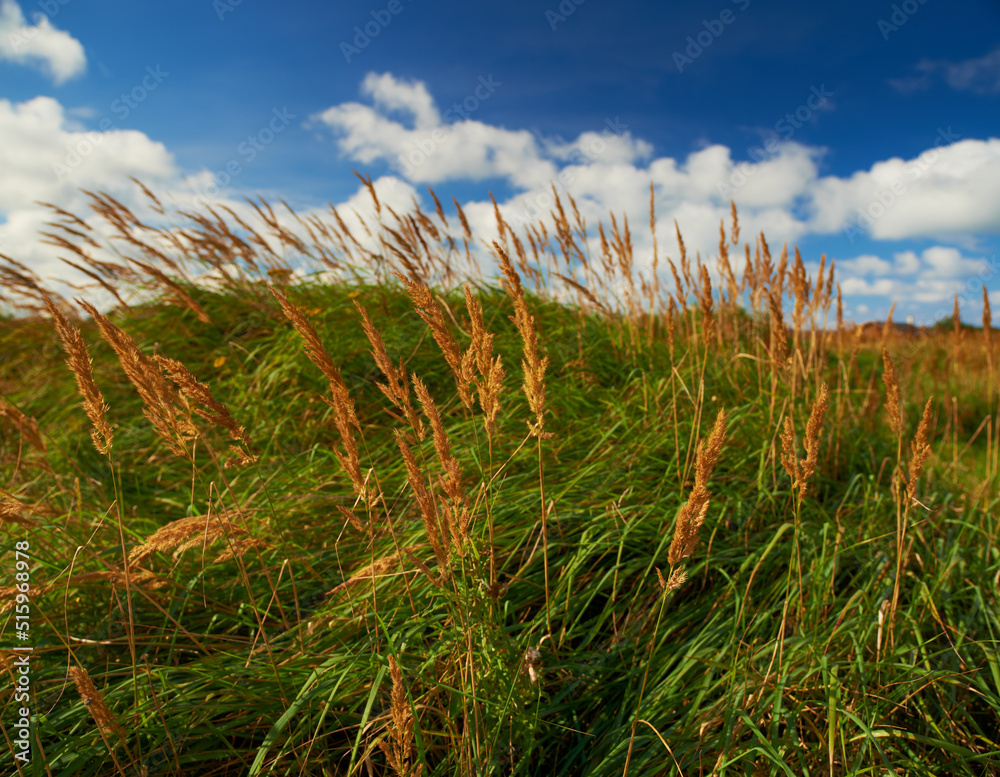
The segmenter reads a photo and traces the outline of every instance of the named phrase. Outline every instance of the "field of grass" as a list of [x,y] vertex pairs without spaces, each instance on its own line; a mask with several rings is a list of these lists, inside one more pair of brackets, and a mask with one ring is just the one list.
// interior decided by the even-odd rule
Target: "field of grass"
[[[233,213],[168,214],[150,193],[151,204],[185,228],[147,225],[106,195],[91,195],[121,261],[98,261],[91,250],[104,244],[89,222],[57,210],[49,239],[90,276],[108,304],[89,308],[49,293],[27,268],[5,261],[3,296],[30,314],[5,318],[0,329],[0,441],[2,544],[3,769],[23,775],[863,775],[1000,775],[1000,630],[997,496],[1000,431],[990,320],[903,336],[890,322],[874,335],[843,321],[831,263],[810,279],[796,251],[773,257],[762,235],[741,240],[735,210],[709,270],[689,256],[654,259],[672,288],[634,270],[628,221],[600,228],[600,256],[585,248],[593,229],[558,203],[554,235],[539,224],[518,232],[498,216],[499,243],[476,250],[464,216],[387,213],[353,233],[337,212],[310,221],[255,205],[265,226],[256,230]],[[19,646],[30,646],[30,762],[16,739]],[[213,284],[191,279],[208,268]]]

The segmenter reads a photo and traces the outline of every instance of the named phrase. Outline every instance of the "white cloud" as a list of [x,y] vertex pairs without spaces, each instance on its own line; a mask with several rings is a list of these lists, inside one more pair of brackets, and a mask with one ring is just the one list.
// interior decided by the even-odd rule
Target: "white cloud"
[[86,67],[86,58],[82,44],[66,32],[53,27],[45,14],[39,13],[34,16],[35,25],[28,24],[20,7],[15,0],[0,0],[0,61],[5,60],[18,64],[35,66],[50,74],[57,85],[83,73]]

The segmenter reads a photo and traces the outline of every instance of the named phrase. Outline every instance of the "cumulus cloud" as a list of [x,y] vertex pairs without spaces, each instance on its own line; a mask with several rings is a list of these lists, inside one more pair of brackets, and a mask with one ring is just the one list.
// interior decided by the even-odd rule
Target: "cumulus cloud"
[[45,14],[39,13],[34,16],[35,25],[28,24],[20,7],[15,0],[0,0],[0,61],[4,60],[19,64],[38,67],[51,76],[57,85],[83,73],[86,67],[86,58],[82,44],[66,32],[53,27]]
[[942,81],[955,91],[964,91],[984,95],[1000,94],[1000,46],[981,57],[952,62],[941,60],[921,59],[914,68],[916,75],[895,79],[890,79],[888,83],[901,93],[910,93],[927,89],[937,82]]

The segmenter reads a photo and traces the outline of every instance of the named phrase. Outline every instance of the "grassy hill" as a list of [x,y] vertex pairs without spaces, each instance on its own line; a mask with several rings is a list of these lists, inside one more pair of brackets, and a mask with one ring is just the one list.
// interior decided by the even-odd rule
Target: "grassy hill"
[[[510,229],[493,250],[500,282],[457,272],[464,255],[439,211],[434,236],[420,218],[381,224],[387,250],[362,256],[367,273],[297,279],[246,223],[227,233],[207,216],[180,248],[227,276],[212,288],[147,268],[154,227],[128,220],[110,199],[95,198],[95,210],[136,239],[119,269],[91,270],[126,301],[125,287],[152,289],[144,301],[86,315],[10,264],[4,278],[39,315],[6,319],[0,331],[4,554],[3,627],[5,769],[22,774],[87,775],[401,774],[662,775],[1000,774],[997,465],[1000,447],[990,330],[936,330],[915,341],[888,326],[875,338],[839,319],[836,330],[813,329],[835,300],[833,270],[812,281],[797,255],[773,261],[761,235],[740,279],[723,257],[721,290],[685,257],[672,266],[675,292],[634,275],[627,227],[606,240],[602,258],[589,257],[565,216],[550,257]],[[17,683],[17,646],[30,646],[30,764],[16,759]],[[346,267],[344,233],[318,234],[294,251]],[[574,281],[554,289],[554,271]]]

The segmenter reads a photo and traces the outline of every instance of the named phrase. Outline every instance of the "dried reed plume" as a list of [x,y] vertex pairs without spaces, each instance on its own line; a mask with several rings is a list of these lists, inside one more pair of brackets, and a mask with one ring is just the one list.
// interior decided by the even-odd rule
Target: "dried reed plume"
[[355,300],[354,305],[362,316],[363,328],[371,346],[376,364],[386,378],[386,384],[376,382],[376,386],[404,415],[407,421],[420,440],[425,439],[425,430],[422,421],[413,407],[410,398],[409,383],[406,371],[401,359],[399,366],[394,365],[387,352],[382,336],[373,324],[367,310]]
[[82,401],[83,407],[93,427],[91,434],[96,449],[102,454],[108,454],[113,444],[113,431],[105,415],[109,408],[93,378],[92,361],[81,332],[77,327],[70,323],[48,296],[43,299],[53,319],[64,350],[67,355],[67,363],[74,375]]
[[906,484],[906,507],[908,510],[916,490],[916,484],[923,471],[924,464],[932,452],[929,442],[930,425],[932,416],[932,406],[933,398],[929,398],[926,402],[922,417],[915,438],[911,443],[911,456],[908,471],[908,478]]
[[548,365],[548,357],[539,357],[538,348],[538,339],[534,318],[528,310],[521,281],[509,258],[498,243],[494,242],[494,247],[500,257],[500,264],[507,280],[508,292],[514,304],[516,316],[512,317],[524,344],[522,364],[524,376],[523,389],[531,410],[535,418],[535,423],[528,422],[532,435],[543,436],[545,404],[545,393],[544,374]]
[[42,436],[36,420],[0,398],[0,418],[5,418],[17,428],[24,439],[34,448],[43,454],[48,448]]
[[444,521],[450,530],[453,547],[460,556],[464,555],[465,547],[469,540],[468,529],[470,514],[467,495],[462,486],[462,475],[459,461],[451,454],[450,441],[437,408],[426,386],[419,378],[414,378],[415,390],[425,414],[430,422],[436,453],[446,476],[442,481],[443,490],[450,500],[450,504],[442,502]]
[[170,377],[183,395],[196,404],[193,408],[196,413],[211,424],[228,432],[232,440],[243,444],[246,451],[241,451],[233,445],[230,449],[233,456],[226,463],[226,467],[255,463],[257,456],[250,454],[253,446],[252,440],[246,430],[235,421],[224,404],[215,399],[207,385],[198,381],[185,365],[176,360],[156,355],[155,360]]
[[385,755],[387,763],[398,777],[416,777],[422,773],[423,765],[413,768],[411,762],[414,745],[414,722],[412,712],[403,683],[402,672],[394,656],[389,655],[389,665],[392,682],[391,703],[391,722],[386,725],[391,742],[380,740],[378,744]]
[[701,264],[700,269],[702,285],[698,296],[703,318],[702,331],[703,342],[707,348],[714,338],[715,332],[715,321],[713,313],[713,305],[712,286],[710,276],[707,267]]
[[[471,376],[463,361],[461,350],[446,321],[444,312],[440,304],[434,298],[429,287],[424,283],[412,280],[399,273],[394,274],[403,284],[417,313],[428,326],[454,376],[459,397],[465,407],[471,411],[474,403],[470,392]],[[467,300],[470,295],[466,292]]]
[[798,491],[798,500],[803,499],[807,491],[809,481],[815,472],[818,463],[819,441],[823,418],[828,405],[829,398],[827,385],[823,383],[812,409],[807,424],[804,445],[806,453],[806,459],[799,459],[796,450],[794,425],[791,416],[786,416],[783,430],[781,434],[782,448],[781,462],[792,481],[792,489]]
[[167,382],[156,362],[141,351],[129,334],[116,326],[87,302],[77,301],[96,322],[104,338],[115,352],[126,375],[136,388],[144,404],[143,413],[173,453],[179,456],[190,458],[186,443],[198,435],[184,407],[178,408],[176,395]]
[[886,348],[882,347],[882,354],[884,368],[883,381],[886,389],[887,401],[887,415],[890,427],[897,436],[901,435],[902,427],[902,417],[898,379],[891,359]]
[[991,309],[989,297],[984,283],[982,287],[983,295],[983,313],[982,320],[985,342],[985,346],[988,353],[990,352],[991,340]]
[[339,371],[312,325],[303,313],[289,301],[283,293],[270,286],[269,290],[279,303],[284,313],[305,342],[306,353],[328,380],[332,399],[323,399],[333,409],[334,419],[344,450],[334,447],[334,453],[351,482],[357,496],[369,505],[374,498],[368,488],[361,472],[355,430],[360,431],[360,425],[357,418],[353,401]]
[[450,528],[447,524],[447,515],[443,516],[439,515],[435,501],[424,480],[423,474],[411,448],[400,430],[395,429],[394,433],[406,468],[408,481],[420,510],[428,540],[435,554],[439,569],[440,580],[447,580],[450,569],[450,547],[448,540],[451,534]]
[[[500,355],[493,356],[493,347],[494,335],[486,329],[481,306],[468,284],[464,284],[464,291],[467,309],[470,318],[471,340],[470,347],[462,357],[460,370],[461,381],[467,385],[469,380],[474,380],[482,411],[484,424],[488,435],[492,436],[495,428],[495,421],[500,409],[499,397],[505,373]],[[473,362],[478,374],[477,378],[472,378]]]
[[685,572],[675,567],[692,554],[698,543],[700,529],[704,522],[710,502],[711,495],[707,488],[707,484],[717,462],[726,438],[726,412],[720,408],[713,429],[707,440],[702,442],[697,449],[695,483],[686,503],[681,508],[677,516],[673,539],[669,551],[668,562],[673,567],[667,587],[673,590],[681,586],[685,578]]
[[[228,538],[232,544],[241,543],[237,548],[244,551],[250,547],[266,546],[265,542],[250,537],[246,529],[234,523],[233,519],[242,514],[237,510],[223,510],[225,511],[187,517],[173,521],[161,527],[144,540],[142,544],[131,549],[128,558],[129,565],[140,564],[155,553],[173,550],[173,558],[177,558],[186,550],[199,544],[204,547],[220,538]],[[232,556],[232,552],[228,550],[214,560],[218,562],[223,561]]]
[[367,564],[353,572],[347,579],[328,592],[330,596],[348,589],[359,582],[375,579],[387,573],[395,567],[399,559],[400,553],[395,553],[379,559],[372,563]]
[[89,711],[97,725],[100,732],[104,735],[113,735],[121,739],[124,735],[124,730],[108,707],[102,694],[96,687],[86,670],[78,667],[70,667],[69,672],[75,684],[82,701]]

